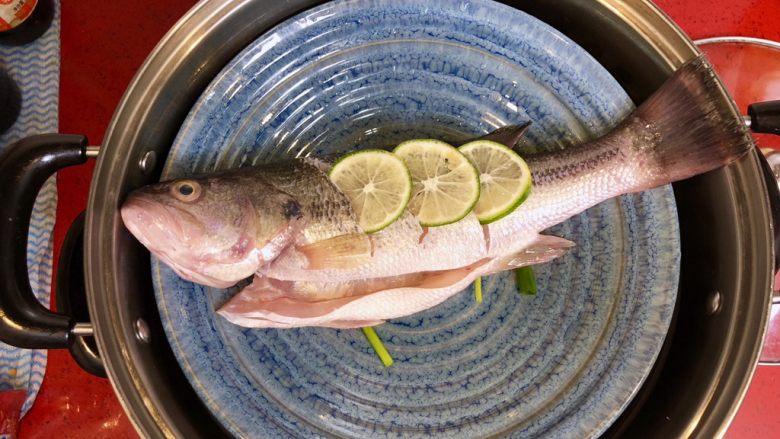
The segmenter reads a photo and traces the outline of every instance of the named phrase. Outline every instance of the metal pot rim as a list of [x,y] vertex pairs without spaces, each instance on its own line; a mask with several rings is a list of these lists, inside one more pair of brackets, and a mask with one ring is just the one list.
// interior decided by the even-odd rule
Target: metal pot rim
[[[118,292],[129,282],[118,274],[125,258],[117,252],[125,241],[117,209],[124,195],[149,177],[138,163],[148,151],[159,151],[158,157],[164,157],[165,142],[159,139],[171,138],[178,129],[169,122],[184,119],[193,97],[183,98],[180,84],[185,83],[187,90],[202,90],[219,70],[250,41],[280,21],[319,1],[291,0],[282,5],[268,4],[262,0],[226,0],[198,3],[162,39],[136,75],[117,108],[107,131],[90,190],[86,220],[85,265],[88,301],[98,344],[113,386],[136,428],[147,437],[191,437],[191,432],[177,423],[176,417],[161,406],[154,381],[141,364],[143,345],[134,337],[135,320]],[[756,156],[751,156],[726,170],[734,190],[744,199],[748,213],[739,226],[752,238],[742,245],[750,246],[752,257],[742,263],[741,272],[750,274],[739,282],[748,291],[766,291],[766,297],[754,297],[748,307],[753,316],[764,302],[764,311],[738,334],[725,341],[723,353],[716,366],[731,372],[722,374],[712,391],[719,396],[700,408],[699,418],[691,421],[689,433],[709,437],[721,436],[733,417],[746,391],[755,368],[766,328],[771,282],[770,214],[766,202],[767,197]],[[621,20],[646,42],[670,71],[699,53],[696,47],[669,18],[648,0],[595,0],[594,4]]]

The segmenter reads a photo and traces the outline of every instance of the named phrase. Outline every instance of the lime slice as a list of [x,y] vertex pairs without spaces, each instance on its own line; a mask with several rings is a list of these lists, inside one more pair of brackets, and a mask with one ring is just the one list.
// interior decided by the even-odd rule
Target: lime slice
[[521,157],[509,148],[501,144],[487,140],[477,140],[462,145],[459,149],[464,155],[468,157],[480,173],[480,198],[473,210],[482,224],[491,223],[507,215],[513,211],[527,198],[531,191],[532,179],[529,167]]
[[402,214],[410,199],[412,184],[409,171],[401,159],[387,151],[370,149],[349,154],[339,159],[332,167],[329,174],[331,180],[349,199],[357,216],[360,225],[367,234],[381,230],[391,224]]
[[409,209],[418,219],[421,225],[428,227],[446,225],[460,220],[470,212],[479,198],[480,192],[479,178],[477,170],[464,155],[451,145],[437,140],[422,139],[406,141],[397,146],[393,152],[403,160],[409,169],[413,183],[412,197],[409,204]]

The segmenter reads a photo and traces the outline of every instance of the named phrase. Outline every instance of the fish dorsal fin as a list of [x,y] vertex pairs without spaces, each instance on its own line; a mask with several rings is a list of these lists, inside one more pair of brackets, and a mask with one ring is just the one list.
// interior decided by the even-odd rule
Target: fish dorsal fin
[[370,237],[363,233],[351,233],[337,236],[327,239],[308,244],[297,246],[296,249],[305,256],[308,262],[307,269],[345,269],[354,268],[366,263],[371,256],[373,249],[373,245]]

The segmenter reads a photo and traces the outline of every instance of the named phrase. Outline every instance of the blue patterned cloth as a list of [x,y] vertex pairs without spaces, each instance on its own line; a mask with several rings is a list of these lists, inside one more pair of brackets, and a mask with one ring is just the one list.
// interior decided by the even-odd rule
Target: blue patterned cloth
[[[0,66],[7,70],[20,88],[23,98],[21,112],[14,126],[0,137],[0,151],[13,142],[29,135],[58,132],[58,101],[60,58],[60,8],[57,2],[55,16],[51,26],[43,36],[30,44],[19,46],[0,46]],[[37,197],[32,216],[28,236],[27,261],[31,287],[40,302],[49,308],[51,287],[53,248],[53,229],[55,222],[57,200],[56,181],[53,176],[45,184]],[[43,380],[47,361],[47,351],[21,349],[0,343],[0,391],[15,389],[26,389],[28,396],[22,408],[22,417],[31,408]]]

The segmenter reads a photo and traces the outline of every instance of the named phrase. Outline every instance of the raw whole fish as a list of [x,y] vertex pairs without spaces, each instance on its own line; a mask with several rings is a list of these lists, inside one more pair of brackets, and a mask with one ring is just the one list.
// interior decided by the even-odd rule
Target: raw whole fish
[[[467,287],[478,276],[549,260],[564,253],[571,243],[539,233],[607,199],[660,186],[724,166],[745,154],[753,145],[750,134],[720,95],[722,87],[706,61],[700,56],[681,67],[662,87],[605,136],[565,150],[523,155],[532,172],[533,186],[531,196],[511,214],[484,227],[471,215],[451,225],[425,229],[408,213],[382,231],[369,235],[362,232],[347,198],[328,180],[328,159],[305,158],[155,184],[133,192],[120,210],[127,229],[145,246],[184,279],[223,289],[254,275],[254,282],[218,311],[228,320],[243,326],[284,328],[302,326],[356,327],[370,325],[430,308]],[[510,145],[516,142],[524,127],[508,127],[487,135]]]

